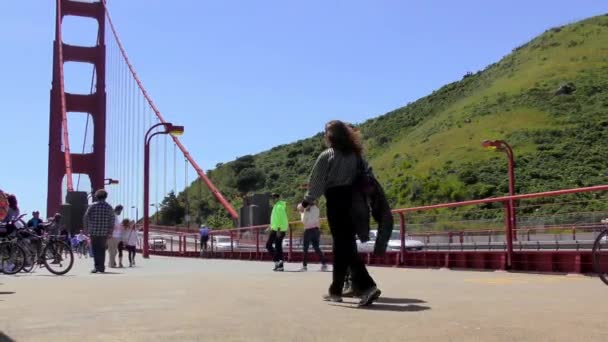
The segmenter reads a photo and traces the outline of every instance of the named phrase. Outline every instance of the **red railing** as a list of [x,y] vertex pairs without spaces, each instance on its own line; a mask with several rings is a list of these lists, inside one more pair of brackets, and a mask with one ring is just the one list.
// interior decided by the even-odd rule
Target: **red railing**
[[[516,201],[578,193],[608,191],[608,185],[599,186],[501,197],[434,205],[399,209],[393,211],[398,223],[400,243],[397,249],[390,249],[385,256],[380,257],[374,256],[369,249],[362,252],[368,263],[377,264],[428,267],[452,267],[498,269],[517,269],[531,271],[570,271],[574,272],[589,271],[591,266],[589,242],[594,235],[587,235],[584,243],[577,243],[575,247],[557,242],[554,246],[541,245],[539,240],[530,239],[540,233],[549,234],[566,233],[575,241],[583,234],[596,234],[602,227],[599,223],[571,224],[536,227],[522,226],[515,231],[512,224],[510,205]],[[429,231],[408,233],[408,217],[415,218],[416,213],[432,211],[439,209],[478,205],[491,203],[502,203],[504,224],[502,229],[480,229],[453,231]],[[270,259],[265,250],[268,225],[255,226],[224,230],[213,230],[211,234],[209,250],[204,254],[208,257],[259,260]],[[175,236],[177,247],[167,248],[166,252],[152,251],[157,254],[191,256],[201,255],[198,234],[179,232],[159,228],[156,232],[170,236]],[[292,222],[284,247],[288,261],[299,261],[302,255],[298,235],[300,222]],[[489,243],[463,247],[477,235],[489,239]],[[424,245],[417,251],[406,243],[416,239],[422,239]],[[326,236],[322,245],[327,252],[330,248],[331,242]],[[433,250],[432,240],[437,240],[436,246],[447,250]],[[538,241],[536,250],[530,246],[529,241]],[[174,246],[172,237],[169,245]],[[518,241],[513,237],[520,235]]]

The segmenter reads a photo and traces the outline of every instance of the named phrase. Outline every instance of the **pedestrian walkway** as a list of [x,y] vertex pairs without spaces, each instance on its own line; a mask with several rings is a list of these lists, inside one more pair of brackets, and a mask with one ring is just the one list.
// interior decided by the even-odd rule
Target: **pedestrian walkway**
[[32,275],[0,276],[0,341],[98,341],[415,341],[419,340],[456,341],[601,341],[605,338],[608,306],[603,304],[608,288],[595,278],[580,276],[539,275],[465,271],[370,268],[384,294],[380,301],[368,309],[356,308],[355,301],[346,299],[344,303],[327,303],[320,300],[330,281],[331,273],[317,271],[320,265],[309,265],[309,272],[297,272],[300,264],[287,264],[285,273],[273,273],[271,263],[153,257],[149,260],[139,259],[138,268],[115,269],[113,274],[95,275],[89,273],[91,260],[77,259],[74,269],[65,277],[52,276],[43,269]]

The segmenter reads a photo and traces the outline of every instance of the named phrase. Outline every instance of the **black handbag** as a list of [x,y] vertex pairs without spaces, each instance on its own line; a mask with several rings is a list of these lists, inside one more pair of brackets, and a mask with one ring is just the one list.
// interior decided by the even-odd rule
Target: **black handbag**
[[354,183],[356,189],[366,195],[372,194],[375,189],[375,185],[374,178],[371,172],[371,168],[365,166],[365,164],[361,155],[357,155],[357,169],[358,171]]

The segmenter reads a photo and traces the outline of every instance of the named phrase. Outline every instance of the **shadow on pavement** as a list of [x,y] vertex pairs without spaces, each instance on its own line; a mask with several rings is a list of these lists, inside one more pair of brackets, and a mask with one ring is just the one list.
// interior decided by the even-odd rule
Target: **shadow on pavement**
[[13,294],[16,293],[11,291],[7,292],[1,292],[0,290],[0,295],[6,295]]
[[14,342],[16,341],[6,335],[1,331],[0,332],[0,342]]
[[125,273],[118,272],[114,272],[104,271],[106,272],[95,273],[98,275],[121,275]]
[[426,301],[418,299],[401,298],[381,297],[376,300],[376,303],[393,304],[415,304],[426,303]]
[[410,312],[416,312],[430,310],[432,307],[416,304],[426,303],[426,301],[418,299],[402,298],[380,297],[371,306],[360,307],[356,305],[356,302],[347,303],[347,302],[341,304],[333,303],[329,305],[354,309],[376,311]]
[[423,306],[414,304],[408,305],[396,305],[376,303],[366,307],[354,307],[354,308],[363,310],[378,311],[384,311],[407,312],[417,312],[421,311],[430,310],[431,308],[427,306]]

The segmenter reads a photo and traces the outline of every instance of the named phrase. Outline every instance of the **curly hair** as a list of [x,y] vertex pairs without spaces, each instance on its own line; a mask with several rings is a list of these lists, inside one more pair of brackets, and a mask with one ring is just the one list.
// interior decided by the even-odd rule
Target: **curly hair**
[[328,146],[345,154],[355,153],[359,155],[362,154],[363,150],[361,143],[360,133],[351,125],[338,120],[331,120],[325,126],[325,136]]

